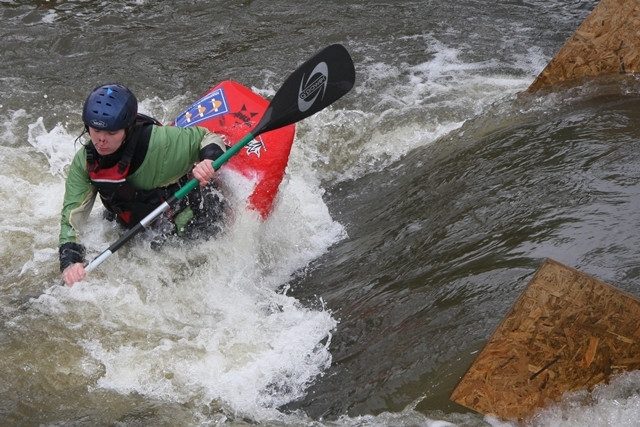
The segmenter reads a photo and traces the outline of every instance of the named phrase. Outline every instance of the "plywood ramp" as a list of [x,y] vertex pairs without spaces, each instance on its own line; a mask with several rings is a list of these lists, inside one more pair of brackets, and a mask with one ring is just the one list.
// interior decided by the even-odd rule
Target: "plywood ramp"
[[562,82],[608,74],[638,72],[640,68],[640,0],[601,0],[590,14],[530,86],[528,91],[533,91]]
[[560,400],[564,392],[588,390],[597,384],[606,381],[615,371],[640,369],[640,299],[603,282],[552,260],[546,259],[451,394],[451,400],[483,414],[510,419],[523,419],[534,413],[535,409]]

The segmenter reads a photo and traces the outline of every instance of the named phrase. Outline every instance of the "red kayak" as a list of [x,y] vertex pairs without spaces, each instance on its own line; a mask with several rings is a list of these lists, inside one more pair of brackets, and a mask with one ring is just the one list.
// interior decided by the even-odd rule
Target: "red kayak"
[[[204,127],[215,133],[222,135],[225,142],[231,146],[247,135],[260,120],[269,105],[268,101],[246,87],[234,81],[225,81],[212,88],[175,119],[173,125],[183,127],[196,125]],[[285,171],[295,134],[295,123],[284,127],[260,134],[227,162],[223,167],[231,168],[255,182],[255,187],[247,202],[248,208],[257,210],[265,220],[273,209],[273,204]]]

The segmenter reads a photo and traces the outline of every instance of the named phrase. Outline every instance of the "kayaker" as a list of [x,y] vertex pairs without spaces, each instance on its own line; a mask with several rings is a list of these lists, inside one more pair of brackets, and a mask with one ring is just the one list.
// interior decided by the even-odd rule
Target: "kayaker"
[[90,139],[74,156],[66,181],[59,239],[59,259],[63,280],[69,286],[86,277],[84,266],[85,247],[78,241],[78,234],[91,211],[98,193],[108,219],[114,219],[127,228],[133,227],[192,177],[200,180],[200,188],[193,191],[181,201],[180,205],[158,219],[170,224],[175,234],[191,233],[198,224],[208,224],[218,219],[209,217],[219,214],[211,211],[211,206],[221,203],[209,184],[215,173],[212,162],[225,152],[226,148],[221,138],[207,129],[195,126],[184,128],[173,126],[163,126],[153,118],[138,113],[138,100],[127,87],[119,84],[107,84],[96,87],[88,96],[83,107],[82,119]]

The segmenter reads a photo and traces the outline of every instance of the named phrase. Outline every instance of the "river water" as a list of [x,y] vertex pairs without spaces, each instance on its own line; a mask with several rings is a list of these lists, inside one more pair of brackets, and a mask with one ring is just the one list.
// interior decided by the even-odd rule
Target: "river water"
[[[597,2],[593,0],[521,0],[490,2],[477,0],[325,1],[53,1],[0,0],[0,178],[0,425],[142,425],[471,426],[514,426],[516,422],[485,417],[450,402],[449,394],[545,258],[553,258],[638,296],[640,234],[640,82],[632,76],[595,80],[544,96],[522,94]],[[296,140],[273,214],[264,223],[236,201],[233,221],[216,241],[172,242],[155,251],[145,236],[136,237],[74,288],[59,286],[57,239],[65,175],[81,131],[80,111],[86,94],[99,83],[119,81],[137,93],[142,110],[167,123],[207,89],[222,80],[235,79],[269,99],[292,70],[319,49],[331,43],[344,43],[356,62],[357,84],[343,100],[298,124]],[[543,409],[522,424],[538,426],[632,426],[640,419],[640,374],[632,371],[593,391],[567,397],[560,405]],[[104,221],[97,206],[82,237],[92,258],[117,239],[123,231]],[[227,176],[229,189],[241,193],[244,184]]]

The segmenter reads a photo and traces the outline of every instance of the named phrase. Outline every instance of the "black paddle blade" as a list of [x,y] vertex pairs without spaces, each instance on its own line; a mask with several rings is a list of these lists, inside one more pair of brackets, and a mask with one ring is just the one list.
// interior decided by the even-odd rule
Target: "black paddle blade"
[[333,44],[323,49],[297,68],[285,81],[273,98],[262,118],[252,132],[254,136],[264,132],[292,124],[312,115],[328,106],[349,92],[355,83],[355,70],[353,62],[346,48],[339,44]]

